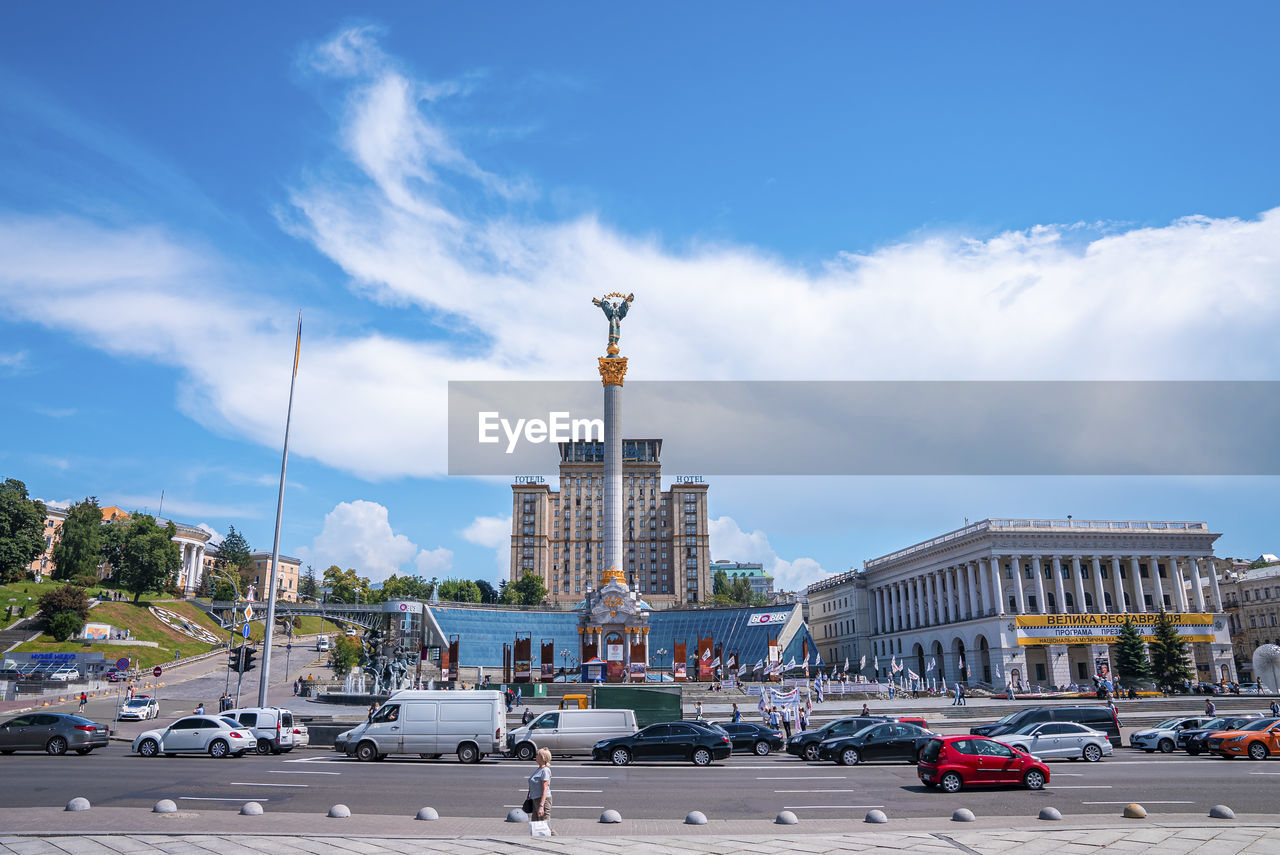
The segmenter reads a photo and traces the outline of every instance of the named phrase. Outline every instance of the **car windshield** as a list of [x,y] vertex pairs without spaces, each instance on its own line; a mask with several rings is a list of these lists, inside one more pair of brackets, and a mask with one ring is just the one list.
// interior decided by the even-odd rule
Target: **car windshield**
[[994,723],[997,725],[1002,725],[1010,723],[1018,714],[1017,712],[1006,715],[999,719]]
[[1226,718],[1214,718],[1201,725],[1199,729],[1206,729],[1219,728],[1226,724],[1227,720]]
[[1171,729],[1175,727],[1185,719],[1179,718],[1172,718],[1163,721],[1153,726],[1153,729]]
[[1271,718],[1269,719],[1261,719],[1254,721],[1240,727],[1239,729],[1245,731],[1259,731],[1266,730],[1279,721],[1278,719]]
[[124,707],[143,707],[148,705],[149,701],[148,699],[130,699],[130,700],[125,701]]
[[1045,723],[1046,722],[1034,721],[1022,725],[1013,731],[1014,734],[1023,735],[1029,734],[1031,731]]
[[228,725],[232,727],[241,727],[240,723],[230,718],[223,717],[218,720],[222,723]]

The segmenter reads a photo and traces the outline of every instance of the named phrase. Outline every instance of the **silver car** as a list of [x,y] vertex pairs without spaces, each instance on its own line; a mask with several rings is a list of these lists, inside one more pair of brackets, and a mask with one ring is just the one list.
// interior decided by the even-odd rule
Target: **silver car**
[[232,720],[212,715],[193,715],[182,718],[165,728],[146,731],[136,737],[132,744],[132,750],[143,757],[172,756],[181,753],[207,753],[213,758],[239,757],[256,748],[256,739],[251,731]]
[[1130,737],[1130,747],[1144,750],[1149,753],[1159,750],[1163,753],[1171,753],[1176,749],[1178,732],[1185,729],[1196,729],[1213,720],[1206,716],[1187,717],[1183,716],[1165,720],[1152,727],[1134,731]]
[[1072,722],[1051,722],[1028,723],[1012,733],[996,738],[999,742],[1026,752],[1040,759],[1083,759],[1090,762],[1096,762],[1113,753],[1113,749],[1106,733]]
[[0,754],[10,755],[17,751],[42,751],[51,755],[63,755],[70,749],[81,755],[87,755],[96,748],[108,746],[109,727],[77,715],[48,713],[31,713],[11,719],[0,725]]

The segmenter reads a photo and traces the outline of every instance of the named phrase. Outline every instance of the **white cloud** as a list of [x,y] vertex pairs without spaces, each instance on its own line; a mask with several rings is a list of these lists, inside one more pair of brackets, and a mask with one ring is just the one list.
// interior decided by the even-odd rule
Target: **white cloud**
[[512,520],[510,516],[506,517],[478,516],[461,533],[464,539],[476,545],[493,549],[495,554],[495,581],[510,579],[510,542]]
[[415,559],[416,574],[428,579],[435,577],[445,578],[452,570],[453,552],[446,548],[441,547],[431,550],[422,549]]
[[259,510],[251,506],[230,505],[185,498],[166,494],[161,505],[160,495],[150,496],[139,494],[124,494],[98,500],[103,505],[115,505],[129,512],[139,510],[154,515],[159,514],[167,519],[186,524],[190,518],[209,517],[231,519],[259,519],[262,515]]
[[732,517],[724,516],[708,520],[708,529],[711,553],[714,559],[744,562],[759,562],[774,578],[775,590],[796,591],[831,574],[812,558],[803,557],[790,560],[784,559],[777,555],[763,531],[744,532]]
[[326,515],[323,528],[309,547],[304,546],[298,550],[300,558],[318,568],[336,565],[344,569],[351,569],[375,582],[382,581],[394,574],[412,573],[428,577],[447,574],[452,566],[452,551],[446,548],[420,549],[405,535],[395,533],[390,524],[388,508],[378,503],[362,499],[351,502],[342,502]]
[[29,358],[29,354],[26,350],[11,352],[0,352],[0,374],[16,375],[25,371],[28,366]]

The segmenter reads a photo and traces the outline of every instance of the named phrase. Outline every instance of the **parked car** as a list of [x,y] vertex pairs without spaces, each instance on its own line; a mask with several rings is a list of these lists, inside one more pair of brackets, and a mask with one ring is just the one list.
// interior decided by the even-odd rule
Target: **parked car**
[[129,677],[127,672],[119,670],[113,668],[105,673],[104,678],[106,681],[114,683],[115,682],[127,681]]
[[1134,731],[1130,736],[1130,747],[1152,753],[1157,750],[1163,753],[1172,753],[1177,746],[1177,739],[1180,731],[1198,728],[1211,721],[1211,717],[1205,716],[1187,717],[1183,716],[1168,719],[1150,727]]
[[96,748],[108,746],[110,731],[109,727],[78,715],[49,713],[31,713],[14,718],[0,725],[0,754],[9,755],[17,751],[42,751],[51,755],[63,755],[70,749],[81,755],[86,755]]
[[636,760],[686,760],[698,766],[708,766],[712,761],[729,758],[732,749],[730,736],[707,726],[698,726],[691,722],[681,721],[653,724],[631,735],[600,741],[593,747],[592,756],[594,760],[607,760],[618,766],[625,766]]
[[853,716],[834,720],[820,727],[795,734],[788,739],[786,749],[788,754],[800,756],[809,761],[818,761],[818,745],[825,740],[839,736],[851,735],[868,725],[894,720],[886,716]]
[[1177,734],[1177,745],[1191,755],[1196,756],[1208,750],[1208,741],[1212,733],[1223,731],[1236,730],[1249,722],[1262,718],[1261,713],[1246,714],[1220,717],[1212,719],[1198,728],[1185,728]]
[[181,753],[207,753],[213,758],[240,757],[256,747],[256,740],[252,733],[234,720],[213,715],[194,715],[181,718],[166,727],[145,731],[135,738],[130,748],[142,757],[171,756]]
[[331,642],[329,636],[321,635],[317,641],[317,652],[328,652],[331,648]]
[[366,722],[340,734],[335,740],[335,749],[364,761],[375,760],[390,754],[417,754],[423,757],[438,757],[445,753],[456,753],[460,762],[478,764],[486,755],[500,753],[505,741],[505,708],[501,693],[495,690],[481,690],[462,692],[442,690],[402,690],[392,695]]
[[1208,740],[1208,751],[1226,759],[1245,756],[1252,760],[1262,760],[1276,754],[1280,754],[1280,718],[1262,718],[1250,722],[1234,730],[1226,730],[1212,733]]
[[929,741],[922,750],[917,769],[918,776],[926,786],[939,788],[948,793],[954,793],[966,786],[1007,785],[1021,785],[1033,790],[1040,790],[1050,782],[1050,772],[1046,764],[1029,754],[988,738],[964,735],[937,737]]
[[1051,721],[1061,721],[1074,722],[1106,733],[1113,747],[1120,747],[1122,743],[1119,718],[1114,710],[1106,706],[1044,706],[1024,709],[1005,716],[992,724],[976,726],[970,729],[970,734],[997,738],[1013,733],[1030,724]]
[[80,673],[77,668],[64,666],[56,669],[46,674],[45,678],[49,680],[60,681],[72,681],[80,679]]
[[229,709],[221,714],[225,718],[232,719],[252,732],[255,739],[255,752],[261,755],[289,752],[294,747],[293,736],[293,717],[291,711],[275,707]]
[[524,726],[511,730],[506,739],[507,753],[525,761],[532,760],[538,748],[547,748],[554,755],[590,755],[595,744],[606,739],[634,734],[637,729],[634,711],[621,709],[564,709],[541,714]]
[[893,719],[899,722],[915,725],[925,730],[929,730],[929,724],[924,718],[916,716],[900,716]]
[[819,744],[818,757],[822,760],[833,760],[841,765],[855,765],[864,761],[892,760],[915,763],[925,744],[935,737],[933,733],[914,724],[898,722],[883,722],[866,726],[853,734],[825,740]]
[[1113,748],[1106,733],[1072,722],[1042,722],[1028,724],[1013,733],[1000,737],[998,741],[1041,759],[1083,759],[1093,763],[1113,754]]
[[748,722],[723,722],[716,725],[730,737],[732,750],[752,753],[758,756],[767,756],[771,751],[782,750],[785,744],[783,734],[758,723]]
[[154,697],[143,695],[135,695],[135,697],[124,701],[119,709],[116,719],[118,721],[134,720],[139,721],[157,718],[159,711],[158,702]]
[[292,730],[293,738],[293,748],[301,748],[309,745],[309,728],[299,720],[295,718]]

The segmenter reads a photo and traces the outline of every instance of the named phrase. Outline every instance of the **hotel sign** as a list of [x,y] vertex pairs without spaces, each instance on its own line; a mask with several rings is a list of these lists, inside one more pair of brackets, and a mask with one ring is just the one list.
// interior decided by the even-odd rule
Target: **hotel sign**
[[[1144,639],[1150,641],[1153,637],[1158,614],[1068,614],[1064,615],[1020,615],[1015,618],[1017,641],[1020,646],[1038,646],[1054,644],[1115,644],[1118,639],[1119,628],[1126,618],[1132,621]],[[1214,615],[1205,613],[1168,613],[1184,642],[1214,642]]]

